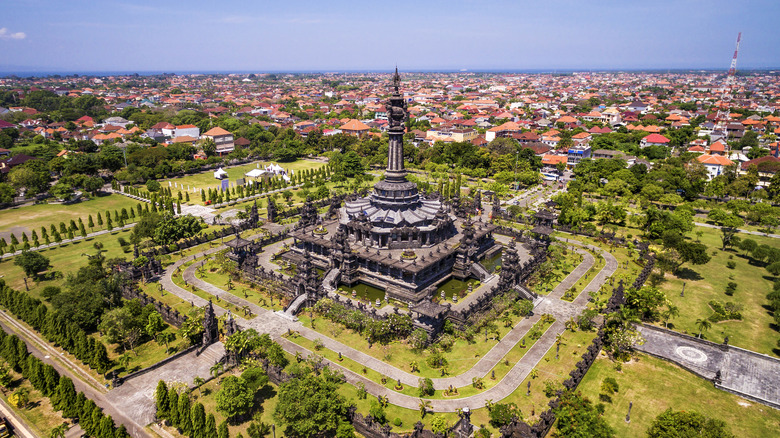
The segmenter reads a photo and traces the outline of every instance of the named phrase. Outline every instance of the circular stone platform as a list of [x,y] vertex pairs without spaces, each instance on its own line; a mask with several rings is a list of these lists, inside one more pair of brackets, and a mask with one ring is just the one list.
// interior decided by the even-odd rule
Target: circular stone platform
[[684,346],[680,346],[675,349],[675,353],[682,358],[687,361],[695,363],[702,363],[706,362],[708,358],[706,354],[700,350],[692,347]]

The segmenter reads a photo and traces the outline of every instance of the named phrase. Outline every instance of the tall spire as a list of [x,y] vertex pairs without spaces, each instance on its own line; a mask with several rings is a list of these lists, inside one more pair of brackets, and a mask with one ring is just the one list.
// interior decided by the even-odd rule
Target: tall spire
[[388,175],[394,176],[400,180],[405,179],[402,174],[403,172],[403,142],[402,138],[404,131],[404,124],[406,117],[406,104],[399,91],[400,81],[400,77],[396,66],[392,79],[393,92],[386,104],[389,126],[389,141],[388,172],[397,173],[397,175]]

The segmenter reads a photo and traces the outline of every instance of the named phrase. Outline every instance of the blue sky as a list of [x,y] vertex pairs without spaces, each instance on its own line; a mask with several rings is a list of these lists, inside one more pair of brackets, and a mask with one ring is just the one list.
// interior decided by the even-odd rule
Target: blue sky
[[99,71],[290,71],[389,70],[397,63],[400,70],[515,69],[631,69],[728,68],[738,31],[743,31],[739,68],[780,68],[780,32],[777,27],[780,5],[778,0],[646,0],[639,2],[624,0],[465,1],[455,0],[382,1],[210,0],[164,1],[0,0],[0,71],[51,71],[74,72]]

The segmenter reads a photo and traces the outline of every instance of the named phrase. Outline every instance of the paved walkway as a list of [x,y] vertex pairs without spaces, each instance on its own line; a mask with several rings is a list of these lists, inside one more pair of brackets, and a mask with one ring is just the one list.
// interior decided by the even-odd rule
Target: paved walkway
[[153,422],[155,418],[155,390],[160,379],[168,382],[181,382],[192,386],[195,376],[207,380],[211,377],[210,368],[225,355],[224,346],[220,341],[210,346],[199,355],[194,351],[189,353],[148,372],[128,380],[117,388],[110,391],[106,396],[107,400],[138,423],[145,425]]
[[[53,242],[47,245],[46,244],[35,247],[31,247],[30,250],[33,251],[57,247],[65,244],[78,242],[87,239],[102,235],[132,228],[136,225],[134,221],[133,223],[127,224],[123,227],[117,227],[110,230],[103,230],[91,233],[88,233],[86,237],[77,236],[72,239],[63,239],[60,243]],[[7,253],[0,256],[0,259],[10,258],[16,255],[21,254],[22,250],[18,250],[13,253]]]
[[[763,232],[746,230],[742,229],[738,229],[739,233],[747,234],[751,235],[762,236],[771,238],[780,239],[780,235],[776,234],[765,233]],[[719,229],[720,227],[716,225],[695,222],[694,224],[701,227]]]
[[[435,411],[450,412],[465,406],[473,408],[483,407],[487,399],[498,401],[511,394],[537,364],[554,343],[556,337],[565,330],[563,317],[582,310],[587,302],[587,293],[582,293],[573,304],[553,298],[546,297],[535,310],[535,315],[520,322],[469,370],[458,376],[432,379],[436,389],[443,389],[450,386],[461,387],[471,385],[473,377],[484,377],[530,329],[543,313],[550,313],[558,319],[542,336],[496,386],[475,396],[448,400],[431,400],[432,406]],[[196,278],[193,274],[187,281],[212,294],[239,306],[246,306],[257,316],[250,321],[235,315],[238,325],[255,329],[261,333],[268,333],[290,353],[300,352],[305,356],[313,353],[280,336],[290,330],[295,330],[309,340],[321,339],[325,347],[357,362],[386,376],[391,380],[399,380],[405,385],[418,386],[419,376],[413,375],[320,333],[292,321]],[[331,363],[333,367],[344,373],[350,383],[362,382],[373,395],[387,395],[390,403],[416,410],[420,399],[398,393],[373,382],[335,363]],[[206,301],[173,284],[171,277],[177,267],[183,264],[183,259],[167,269],[161,282],[166,289],[186,300],[191,300],[197,305],[205,305]],[[607,260],[606,265],[583,292],[596,291],[617,268],[617,263],[611,255],[598,249]],[[205,252],[211,253],[221,250],[221,246]],[[578,241],[569,240],[573,245],[582,245]],[[220,308],[218,313],[225,313]]]
[[[66,363],[60,362],[61,355],[57,359],[53,359],[48,352],[40,347],[43,344],[49,345],[33,333],[34,338],[29,337],[27,332],[23,332],[21,338],[26,342],[29,353],[41,359],[45,363],[52,365],[60,375],[64,375],[70,377],[77,392],[83,392],[86,397],[94,401],[97,405],[103,409],[106,414],[111,415],[117,424],[124,424],[129,434],[134,437],[139,438],[151,438],[149,434],[145,431],[143,425],[139,424],[124,411],[115,407],[112,403],[107,400],[105,390],[100,391],[90,384],[85,383],[81,375],[76,375],[71,367]],[[0,324],[0,328],[11,334],[17,333],[18,329],[10,324],[5,319]]]
[[635,346],[638,350],[673,362],[706,379],[714,379],[717,372],[720,371],[722,381],[717,387],[755,401],[780,409],[780,360],[775,358],[736,347],[717,344],[653,326],[639,325],[638,329],[645,340],[644,344]]

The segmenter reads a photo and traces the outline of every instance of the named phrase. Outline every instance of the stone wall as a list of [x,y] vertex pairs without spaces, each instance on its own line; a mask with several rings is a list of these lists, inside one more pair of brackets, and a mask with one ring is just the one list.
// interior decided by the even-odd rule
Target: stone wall
[[[555,421],[554,411],[560,404],[561,389],[554,398],[548,402],[549,408],[540,414],[540,419],[534,425],[529,425],[517,419],[507,426],[501,428],[502,438],[540,438],[545,437]],[[563,385],[568,390],[576,389],[599,354],[604,344],[605,333],[602,325],[599,329],[598,334],[586,350],[581,359],[569,373],[569,378],[564,381]],[[613,289],[613,293],[603,313],[611,313],[619,310],[621,306],[625,304],[624,293],[624,286],[621,280],[619,285]],[[643,286],[654,265],[654,258],[647,254],[645,266],[631,287],[638,288]]]
[[185,314],[180,314],[178,311],[148,295],[142,291],[134,284],[122,286],[121,289],[123,298],[129,300],[134,299],[138,299],[144,307],[145,306],[151,303],[162,317],[165,322],[178,328],[184,323],[187,318]]

